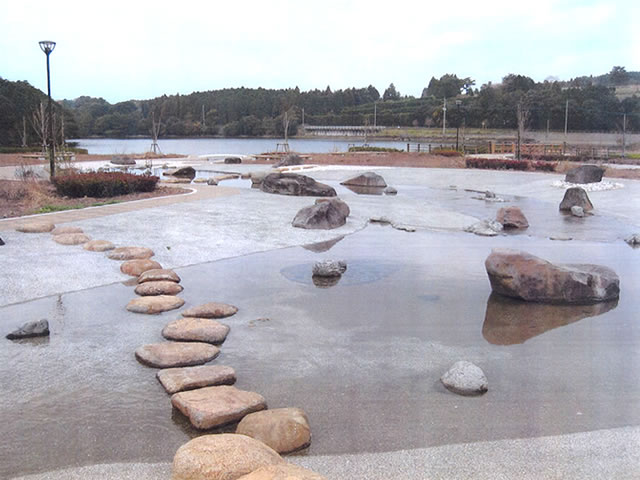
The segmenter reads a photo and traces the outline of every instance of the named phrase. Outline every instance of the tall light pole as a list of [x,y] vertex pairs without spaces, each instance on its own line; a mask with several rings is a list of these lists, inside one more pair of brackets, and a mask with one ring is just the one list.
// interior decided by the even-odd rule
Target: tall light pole
[[459,138],[460,118],[460,108],[462,101],[458,99],[458,100],[455,101],[457,109],[457,113],[458,119],[457,117],[456,136],[456,151],[460,150],[459,149]]
[[47,61],[47,78],[48,100],[48,122],[49,144],[50,174],[51,179],[55,176],[55,165],[54,142],[52,107],[50,80],[50,67],[49,56],[56,46],[56,42],[46,40],[39,42],[40,47],[46,55]]

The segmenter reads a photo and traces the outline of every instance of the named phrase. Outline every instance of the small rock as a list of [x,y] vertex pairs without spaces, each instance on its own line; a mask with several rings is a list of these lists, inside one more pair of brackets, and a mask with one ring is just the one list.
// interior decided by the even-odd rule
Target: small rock
[[317,262],[313,265],[312,274],[314,276],[329,277],[340,276],[347,270],[347,266],[346,262],[342,261],[327,260],[325,261]]
[[186,166],[167,172],[165,172],[164,175],[172,176],[176,177],[193,179],[196,175],[195,169],[191,166]]
[[244,435],[228,434],[217,434],[196,437],[178,449],[173,460],[171,480],[233,480],[255,471],[262,467],[277,464],[285,464],[284,460],[275,451],[258,441]]
[[640,246],[640,234],[634,234],[624,240],[626,243],[633,247],[637,247]]
[[168,394],[173,394],[182,391],[210,386],[227,385],[235,384],[236,376],[234,369],[228,366],[212,365],[203,365],[201,366],[186,367],[165,369],[158,371],[156,376]]
[[155,314],[179,308],[184,305],[184,301],[181,297],[166,295],[160,295],[156,296],[147,296],[133,299],[127,304],[126,309],[134,313]]
[[242,159],[239,157],[228,157],[224,159],[224,163],[227,164],[238,164],[242,163]]
[[490,220],[483,220],[465,228],[464,231],[475,234],[481,236],[496,236],[499,232],[503,230],[502,224],[496,221]]
[[440,380],[446,388],[454,393],[467,396],[471,396],[484,394],[488,389],[488,382],[484,373],[479,367],[472,363],[467,361],[458,361],[442,376]]
[[585,215],[583,208],[579,206],[575,205],[573,206],[572,206],[570,210],[572,215],[578,217],[584,217]]
[[499,209],[496,217],[496,221],[502,224],[505,229],[526,229],[529,225],[528,221],[523,213],[520,208],[513,206]]
[[80,245],[86,243],[91,239],[83,233],[64,233],[62,234],[54,235],[53,240],[57,243],[64,245]]
[[309,446],[311,439],[311,432],[307,417],[304,411],[298,408],[278,408],[249,414],[243,418],[237,426],[236,433],[246,435],[262,442],[280,454],[293,452]]
[[118,260],[120,261],[138,259],[146,259],[154,256],[154,252],[150,249],[145,247],[135,247],[131,246],[129,247],[119,247],[114,249],[107,254],[107,257],[113,260]]
[[241,420],[246,415],[266,408],[266,400],[257,393],[240,390],[232,386],[214,386],[176,393],[171,398],[172,405],[188,417],[194,427],[201,430],[205,430],[224,425]]
[[60,226],[51,231],[52,236],[53,235],[68,234],[77,233],[84,233],[82,229],[83,228],[72,226]]
[[142,296],[172,295],[176,295],[183,291],[183,287],[177,283],[172,281],[149,281],[137,285],[135,289],[136,294]]
[[565,194],[561,203],[558,210],[565,211],[570,211],[572,206],[578,206],[582,207],[584,212],[587,212],[593,210],[593,206],[585,190],[579,187],[573,187],[566,190]]
[[11,340],[18,339],[36,337],[47,336],[50,334],[48,321],[45,319],[37,321],[27,322],[18,329],[6,335],[6,338]]
[[594,165],[582,165],[572,169],[567,172],[565,178],[565,182],[575,184],[581,184],[596,183],[601,181],[604,173],[605,173],[605,169]]
[[144,272],[140,275],[138,279],[138,283],[142,283],[152,281],[170,281],[178,283],[182,280],[180,278],[173,270],[167,269],[152,269]]
[[18,232],[29,233],[40,233],[51,232],[56,226],[52,223],[48,222],[44,222],[30,222],[19,225],[16,229]]
[[102,252],[111,250],[115,249],[115,245],[111,242],[104,240],[92,240],[87,242],[82,246],[85,250],[97,252]]
[[251,473],[238,478],[238,480],[327,480],[327,478],[310,470],[298,466],[293,464],[288,463],[281,465],[272,465],[259,468]]
[[398,193],[397,189],[391,186],[389,186],[384,189],[383,193],[387,195],[395,195]]
[[210,302],[198,306],[192,307],[182,312],[182,317],[211,318],[219,319],[234,315],[238,310],[238,308],[232,305],[215,302]]
[[212,186],[216,186],[218,185],[218,181],[214,178],[211,178],[207,179],[206,184]]
[[382,188],[387,187],[387,185],[383,177],[373,172],[367,172],[357,176],[340,183],[343,185],[355,186],[372,187],[378,187]]
[[6,245],[5,244],[5,243],[2,239],[1,237],[0,240],[0,246]]
[[187,342],[163,342],[165,343],[148,344],[142,346],[135,350],[135,355],[138,361],[143,364],[155,368],[165,368],[183,367],[199,365],[209,362],[219,355],[220,349],[207,343]]
[[[207,318],[184,317],[171,322],[165,326],[162,332],[163,337],[169,340],[182,341],[194,341],[218,344],[224,342],[230,330],[230,327],[215,320]],[[148,284],[142,284],[138,286],[143,286]]]
[[156,269],[160,269],[163,267],[158,262],[148,259],[135,259],[126,261],[122,264],[120,268],[121,272],[127,275],[133,276],[137,277],[143,273],[149,270]]

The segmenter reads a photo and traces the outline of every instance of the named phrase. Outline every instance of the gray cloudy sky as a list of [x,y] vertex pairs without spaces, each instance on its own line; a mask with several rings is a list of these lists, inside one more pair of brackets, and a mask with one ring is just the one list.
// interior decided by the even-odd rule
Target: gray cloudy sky
[[231,87],[251,87],[312,89],[362,87],[373,84],[381,93],[392,81],[401,94],[419,95],[431,77],[450,73],[475,78],[477,86],[489,81],[497,82],[508,73],[520,73],[541,81],[551,75],[565,80],[579,75],[607,73],[614,65],[625,66],[628,71],[640,70],[640,2],[635,0],[532,1],[502,0],[433,2],[397,0],[343,1],[191,1],[59,1],[0,0],[0,77],[12,80],[25,80],[46,92],[45,56],[38,47],[38,40],[51,39],[58,43],[52,55],[52,95],[58,99],[87,95],[104,98],[111,102]]

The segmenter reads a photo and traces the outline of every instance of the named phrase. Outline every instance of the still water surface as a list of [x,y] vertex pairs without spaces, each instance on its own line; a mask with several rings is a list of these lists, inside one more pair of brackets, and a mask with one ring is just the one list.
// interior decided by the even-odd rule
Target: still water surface
[[[309,415],[314,439],[306,454],[388,451],[463,442],[542,436],[640,424],[640,325],[636,319],[640,304],[640,255],[622,242],[561,242],[512,236],[489,239],[463,234],[422,232],[408,233],[373,225],[332,245],[289,248],[177,269],[186,290],[181,295],[190,306],[210,301],[230,302],[241,308],[237,315],[224,320],[232,329],[215,363],[236,368],[238,387],[263,393],[270,407],[301,406]],[[0,307],[0,319],[50,318],[52,334],[46,341],[3,342],[0,351],[0,477],[95,463],[171,461],[177,447],[198,434],[172,405],[155,377],[155,370],[138,364],[133,352],[141,344],[162,341],[161,328],[180,314],[173,312],[152,316],[131,314],[123,308],[134,295],[131,286],[118,284]],[[600,263],[611,267],[621,276],[621,301],[599,307],[543,307],[503,301],[492,296],[483,263],[492,247],[520,248],[555,261]],[[454,362],[463,358],[481,365],[489,379],[489,393],[479,398],[458,397],[446,391],[437,379]],[[312,262],[328,258],[344,259],[350,268],[335,286],[319,288],[311,281]]]

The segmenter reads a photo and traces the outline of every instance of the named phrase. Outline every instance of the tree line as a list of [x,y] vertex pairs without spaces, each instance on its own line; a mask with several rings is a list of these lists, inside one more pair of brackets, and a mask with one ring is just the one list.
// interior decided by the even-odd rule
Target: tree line
[[[282,136],[287,122],[289,135],[295,135],[300,124],[317,125],[365,125],[419,127],[441,127],[446,118],[447,125],[481,128],[518,128],[518,111],[524,112],[526,128],[541,130],[563,130],[566,120],[570,131],[640,131],[640,98],[635,95],[625,98],[616,97],[616,87],[640,82],[640,72],[628,72],[622,67],[614,67],[610,73],[594,77],[580,77],[565,82],[550,80],[539,82],[523,75],[509,74],[498,84],[488,83],[476,88],[474,79],[450,74],[430,80],[419,98],[400,94],[392,82],[382,95],[373,87],[333,90],[329,87],[302,92],[298,89],[231,88],[188,94],[165,95],[149,100],[133,100],[111,104],[103,99],[84,96],[76,99],[56,102],[54,110],[67,138],[149,136],[154,122],[160,123],[160,136],[192,137],[197,136]],[[26,82],[11,82],[0,78],[0,145],[23,145],[26,135],[29,145],[40,142],[34,128],[34,112],[42,111],[41,103],[46,103],[46,96]]]

